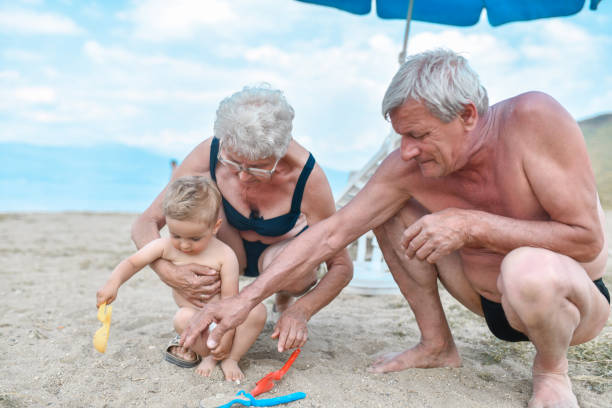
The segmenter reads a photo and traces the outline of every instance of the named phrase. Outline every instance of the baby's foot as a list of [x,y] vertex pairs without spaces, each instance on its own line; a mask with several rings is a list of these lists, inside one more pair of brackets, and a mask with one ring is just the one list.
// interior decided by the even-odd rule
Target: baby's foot
[[182,347],[178,346],[173,346],[168,349],[169,353],[183,360],[188,361],[196,361],[197,359],[197,354],[187,348]]
[[210,377],[211,374],[215,367],[217,363],[217,359],[216,361],[212,356],[206,356],[202,361],[196,368],[196,373],[197,373],[202,376],[206,377]]
[[232,359],[228,358],[221,362],[221,367],[227,381],[240,381],[246,379],[243,373],[238,366],[238,362]]

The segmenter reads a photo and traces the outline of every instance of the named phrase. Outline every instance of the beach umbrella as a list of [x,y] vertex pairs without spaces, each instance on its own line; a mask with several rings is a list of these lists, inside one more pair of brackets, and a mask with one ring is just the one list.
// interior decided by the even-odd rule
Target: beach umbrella
[[[376,0],[376,14],[383,19],[406,19],[406,25],[403,48],[399,57],[400,64],[404,62],[409,34],[410,22],[414,20],[456,26],[470,26],[475,24],[479,21],[482,11],[486,9],[489,23],[493,26],[497,26],[511,22],[570,15],[577,13],[583,8],[585,0]],[[372,6],[372,0],[298,0],[298,1],[332,7],[355,14],[362,15],[370,13]],[[590,0],[590,9],[595,10],[601,0]]]

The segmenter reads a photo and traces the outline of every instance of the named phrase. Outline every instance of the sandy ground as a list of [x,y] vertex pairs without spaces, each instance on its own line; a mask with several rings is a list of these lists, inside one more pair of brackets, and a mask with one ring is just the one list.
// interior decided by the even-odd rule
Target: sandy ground
[[[281,367],[289,353],[279,354],[270,336],[273,327],[269,324],[240,364],[248,379],[240,385],[224,382],[219,369],[210,380],[200,377],[191,369],[181,369],[162,360],[162,352],[173,333],[171,319],[176,309],[168,289],[148,267],[123,286],[114,307],[109,343],[105,355],[92,348],[92,335],[100,325],[96,319],[95,293],[117,263],[134,250],[128,235],[133,214],[95,214],[70,213],[66,214],[0,214],[0,279],[0,407],[198,407],[201,400],[214,396],[227,396],[227,402],[240,389],[250,390],[259,377]],[[419,339],[414,318],[402,297],[394,295],[367,296],[344,293],[310,321],[310,339],[290,371],[267,397],[302,391],[307,394],[306,399],[286,405],[294,408],[315,407],[524,407],[531,393],[530,367],[534,352],[532,345],[500,342],[487,332],[484,320],[471,314],[443,292],[443,301],[464,363],[457,369],[413,369],[386,375],[369,374],[366,369],[378,353],[405,349]],[[570,350],[570,374],[582,407],[612,407],[612,323],[611,319],[601,335],[593,341]],[[609,264],[606,278],[608,286],[612,288],[612,268]]]

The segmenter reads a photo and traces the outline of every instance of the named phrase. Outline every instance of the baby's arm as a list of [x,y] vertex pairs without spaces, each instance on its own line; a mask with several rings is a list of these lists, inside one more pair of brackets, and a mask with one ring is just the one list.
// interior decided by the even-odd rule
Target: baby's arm
[[98,290],[97,295],[97,307],[103,303],[110,304],[115,300],[119,287],[136,273],[152,262],[162,257],[164,253],[165,243],[165,238],[160,238],[150,242],[128,258],[120,262],[118,266],[112,271],[111,275],[103,287]]
[[[239,291],[239,266],[237,258],[233,250],[228,246],[224,244],[221,250],[219,251],[222,258],[220,273],[221,287],[221,298],[231,297],[237,295]],[[213,356],[217,359],[222,359],[226,358],[232,346],[235,329],[232,329],[225,333],[216,349],[212,350]]]
[[227,245],[223,244],[221,252],[222,260],[220,271],[221,287],[220,291],[221,293],[221,298],[231,297],[237,295],[239,291],[239,264],[235,252]]

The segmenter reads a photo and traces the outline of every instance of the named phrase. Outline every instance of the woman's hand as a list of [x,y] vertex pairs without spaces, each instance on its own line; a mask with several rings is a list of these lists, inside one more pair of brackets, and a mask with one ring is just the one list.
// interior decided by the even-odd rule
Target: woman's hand
[[189,264],[177,266],[168,262],[169,267],[167,272],[159,275],[163,282],[175,290],[183,297],[198,307],[203,307],[210,298],[220,293],[221,284],[219,271],[206,266],[195,264]]

